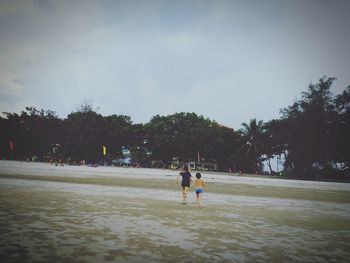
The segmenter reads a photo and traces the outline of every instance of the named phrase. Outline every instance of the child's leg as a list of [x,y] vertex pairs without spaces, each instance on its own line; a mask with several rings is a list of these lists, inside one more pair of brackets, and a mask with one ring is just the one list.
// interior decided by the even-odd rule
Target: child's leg
[[196,192],[196,199],[197,205],[199,208],[199,193]]
[[186,187],[182,187],[182,193],[183,201],[185,201],[186,197]]
[[185,187],[185,199],[187,196],[187,194],[189,190],[189,187]]

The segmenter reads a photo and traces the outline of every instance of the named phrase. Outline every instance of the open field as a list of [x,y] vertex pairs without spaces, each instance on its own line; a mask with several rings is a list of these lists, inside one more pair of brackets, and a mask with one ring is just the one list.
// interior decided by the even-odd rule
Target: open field
[[177,172],[165,170],[105,167],[54,166],[49,164],[0,161],[0,262],[210,262],[348,262],[350,255],[350,184],[287,180],[279,179],[233,176],[203,173],[203,178],[207,183],[208,189],[204,194],[201,208],[196,208],[193,188],[186,205],[182,205],[179,186],[175,184]]

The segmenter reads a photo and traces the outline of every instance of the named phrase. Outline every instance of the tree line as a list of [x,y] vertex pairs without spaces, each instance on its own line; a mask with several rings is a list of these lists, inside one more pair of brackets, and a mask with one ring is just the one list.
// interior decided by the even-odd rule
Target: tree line
[[[191,161],[216,163],[219,170],[242,171],[246,173],[262,173],[264,161],[269,167],[272,174],[271,158],[280,158],[282,174],[297,178],[309,178],[340,179],[349,178],[350,164],[350,85],[340,94],[335,95],[329,90],[336,79],[324,76],[315,84],[310,84],[305,92],[301,93],[301,98],[282,110],[280,118],[265,122],[254,119],[242,124],[242,128],[236,131],[195,113],[182,112],[166,116],[155,115],[147,124],[134,124],[129,116],[121,115],[102,116],[89,104],[84,104],[63,119],[59,118],[54,111],[27,107],[20,113],[3,112],[4,117],[0,117],[0,158],[5,159],[25,160],[35,158],[44,161],[53,158],[60,158],[67,162],[78,163],[84,160],[88,163],[110,162],[123,157],[122,149],[129,149],[134,162],[146,167],[168,165],[173,161],[187,162]],[[103,154],[102,146],[106,147],[106,155]]]

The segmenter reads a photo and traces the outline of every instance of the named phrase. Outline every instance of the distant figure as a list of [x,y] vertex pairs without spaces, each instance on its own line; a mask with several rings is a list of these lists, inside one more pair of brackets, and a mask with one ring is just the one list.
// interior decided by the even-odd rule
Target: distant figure
[[176,182],[177,185],[179,177],[182,176],[182,180],[181,184],[182,188],[182,193],[183,203],[185,203],[186,202],[187,194],[188,191],[190,186],[190,182],[192,181],[192,177],[190,172],[188,170],[188,166],[185,166],[182,172],[181,171],[177,177]]
[[196,173],[196,178],[193,184],[195,185],[196,198],[197,206],[198,208],[199,206],[200,200],[201,198],[200,199],[200,194],[204,192],[203,189],[204,188],[206,187],[204,182],[201,178],[201,174],[200,173]]
[[60,166],[64,166],[60,157],[59,151],[61,146],[59,145],[61,144],[54,144],[50,145],[52,146],[52,153],[53,159],[55,162],[55,166],[62,165]]
[[55,165],[56,166],[61,165],[59,166],[64,166],[62,160],[59,158],[58,158]]

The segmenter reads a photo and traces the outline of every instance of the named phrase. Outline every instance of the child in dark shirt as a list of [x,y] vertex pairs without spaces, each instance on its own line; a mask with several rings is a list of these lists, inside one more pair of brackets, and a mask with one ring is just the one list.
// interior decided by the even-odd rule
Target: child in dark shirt
[[179,174],[176,180],[176,183],[178,183],[178,180],[181,175],[182,179],[182,183],[181,181],[182,191],[182,196],[184,204],[186,201],[187,195],[188,189],[189,191],[190,184],[192,180],[192,178],[191,174],[188,170],[188,168],[189,167],[185,166],[183,171],[179,173]]

